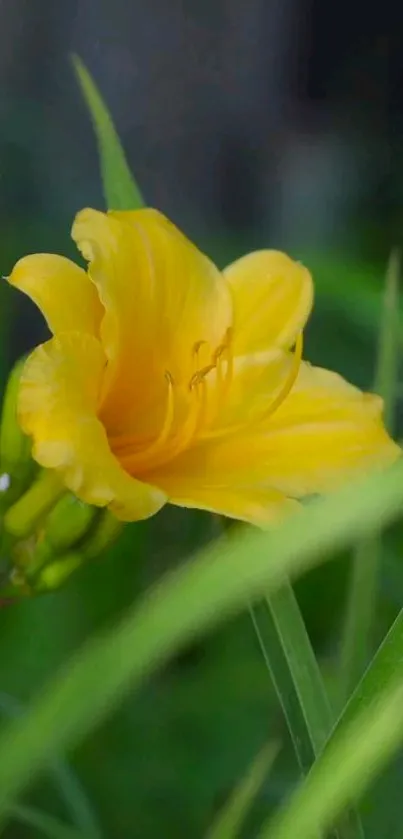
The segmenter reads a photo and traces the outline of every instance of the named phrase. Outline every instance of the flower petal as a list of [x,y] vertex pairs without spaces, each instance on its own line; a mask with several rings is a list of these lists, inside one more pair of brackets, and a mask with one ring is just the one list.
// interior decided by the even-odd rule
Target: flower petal
[[272,346],[288,348],[292,346],[298,334],[304,326],[312,308],[313,296],[313,286],[309,271],[299,263],[294,261],[283,253],[271,250],[252,252],[225,268],[224,275],[232,292],[234,308],[234,353],[240,355],[260,351]]
[[154,477],[158,484],[169,495],[169,502],[178,506],[205,510],[262,527],[267,527],[277,524],[285,516],[298,511],[300,506],[298,502],[288,498],[283,494],[271,488],[262,486],[246,486],[228,485],[216,486],[203,483],[203,474],[182,480],[167,473]]
[[294,387],[288,397],[269,420],[267,430],[271,451],[270,459],[273,484],[286,493],[298,497],[311,493],[319,493],[334,489],[353,473],[389,465],[401,456],[401,450],[386,432],[382,419],[383,401],[376,395],[362,392],[335,373],[303,363]]
[[199,342],[200,367],[208,363],[214,350],[224,339],[232,318],[231,299],[227,285],[214,265],[189,242],[163,215],[151,209],[128,212],[112,212],[105,214],[87,209],[79,213],[74,224],[72,234],[84,256],[90,263],[89,270],[106,310],[102,331],[102,340],[110,365],[102,415],[115,434],[130,428],[139,435],[154,433],[153,421],[159,424],[155,417],[164,401],[166,389],[165,373],[167,369],[176,383],[186,383],[195,371],[194,346]]
[[22,375],[19,405],[19,417],[24,431],[33,437],[33,457],[43,466],[60,472],[67,487],[87,503],[108,507],[122,520],[135,520],[149,517],[160,509],[167,499],[160,490],[132,478],[124,471],[110,450],[105,429],[96,414],[105,367],[105,357],[99,342],[89,334],[63,333],[35,349],[26,362]]
[[52,254],[33,254],[20,259],[15,266],[8,280],[11,284],[29,296],[42,312],[50,329],[54,334],[74,330],[98,336],[103,310],[96,289],[83,269],[67,258]]
[[146,474],[145,479],[162,488],[174,503],[191,503],[199,498],[200,487],[204,494],[207,509],[209,493],[212,499],[229,487],[235,496],[238,486],[241,500],[244,486],[260,492],[273,490],[290,498],[331,491],[356,472],[393,463],[401,454],[400,449],[387,434],[382,423],[382,402],[378,397],[362,393],[335,373],[310,366],[304,363],[292,391],[274,414],[246,429],[209,441],[201,442],[158,470]]

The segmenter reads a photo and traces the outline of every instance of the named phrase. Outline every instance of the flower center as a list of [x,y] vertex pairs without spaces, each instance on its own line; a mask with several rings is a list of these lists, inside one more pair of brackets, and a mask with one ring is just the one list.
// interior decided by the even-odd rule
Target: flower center
[[[132,475],[145,470],[150,470],[172,459],[189,447],[198,435],[204,440],[222,437],[246,428],[248,424],[211,428],[228,393],[233,375],[232,330],[228,329],[223,341],[212,354],[210,363],[199,368],[199,356],[201,347],[207,343],[201,340],[195,343],[192,350],[193,366],[194,371],[185,385],[176,384],[170,371],[165,371],[166,391],[166,402],[163,423],[157,436],[147,445],[140,449],[133,451],[130,445],[133,441],[120,438],[117,445],[122,455],[117,454],[124,468]],[[283,385],[262,413],[250,420],[253,424],[265,420],[274,413],[288,395],[297,377],[302,356],[303,340],[301,332],[297,338],[290,370]],[[206,413],[209,407],[208,425],[210,429],[206,427]]]
[[[144,469],[151,469],[163,462],[170,460],[188,447],[203,426],[208,398],[207,390],[209,386],[207,378],[211,372],[215,371],[214,391],[211,396],[217,413],[226,395],[231,383],[233,372],[232,331],[229,327],[222,342],[212,354],[210,363],[199,368],[199,357],[201,348],[207,344],[204,340],[197,341],[192,348],[193,373],[186,385],[176,384],[173,376],[169,370],[164,371],[167,385],[165,415],[159,435],[148,445],[139,450],[123,456],[120,459],[125,469],[131,473]],[[125,441],[121,438],[118,444],[121,449]]]

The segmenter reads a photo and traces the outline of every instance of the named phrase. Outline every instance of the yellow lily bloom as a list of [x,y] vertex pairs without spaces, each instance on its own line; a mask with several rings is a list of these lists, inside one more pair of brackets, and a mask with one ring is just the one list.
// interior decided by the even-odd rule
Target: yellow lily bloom
[[243,257],[221,272],[161,214],[153,209],[104,213],[85,208],[75,219],[72,235],[88,265],[88,272],[68,259],[52,254],[34,254],[19,260],[8,281],[31,297],[42,311],[54,337],[31,352],[23,370],[19,401],[19,417],[23,430],[33,438],[33,456],[40,465],[59,472],[68,488],[87,503],[109,507],[121,520],[138,520],[155,514],[166,502],[209,510],[264,525],[297,506],[300,497],[331,490],[354,471],[393,461],[401,453],[382,425],[382,400],[361,392],[336,374],[301,362],[302,332],[312,306],[313,292],[311,276],[304,267],[280,252],[264,250]]

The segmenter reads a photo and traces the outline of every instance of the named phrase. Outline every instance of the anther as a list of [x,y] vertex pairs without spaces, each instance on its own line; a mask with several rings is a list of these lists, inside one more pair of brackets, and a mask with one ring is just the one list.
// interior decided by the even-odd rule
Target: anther
[[196,342],[195,341],[192,352],[194,356],[197,356],[202,346],[206,344],[207,342],[204,340],[200,340]]
[[190,391],[199,384],[204,381],[205,377],[215,368],[215,364],[210,364],[196,372],[191,378],[188,386]]
[[295,347],[290,371],[289,375],[284,385],[267,410],[264,415],[264,418],[266,418],[275,412],[277,409],[284,401],[290,392],[297,378],[301,362],[303,350],[303,335],[301,331],[298,335],[295,343]]

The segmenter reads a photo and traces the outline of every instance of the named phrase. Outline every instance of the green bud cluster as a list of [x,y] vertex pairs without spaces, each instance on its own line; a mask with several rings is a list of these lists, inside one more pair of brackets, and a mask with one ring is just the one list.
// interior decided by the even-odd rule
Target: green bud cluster
[[24,359],[16,364],[9,377],[3,401],[0,429],[0,507],[1,529],[0,554],[0,598],[26,596],[55,589],[62,585],[78,567],[87,561],[95,558],[112,544],[120,533],[122,525],[109,511],[93,507],[81,501],[64,487],[58,474],[53,470],[40,469],[32,460],[30,440],[23,432],[18,422],[17,411],[19,385]]

